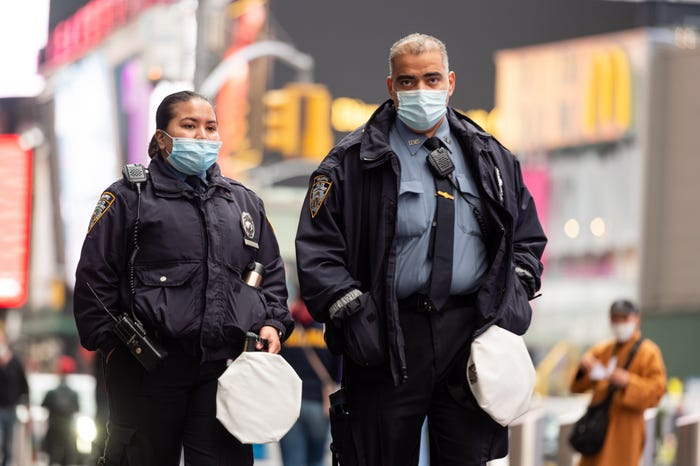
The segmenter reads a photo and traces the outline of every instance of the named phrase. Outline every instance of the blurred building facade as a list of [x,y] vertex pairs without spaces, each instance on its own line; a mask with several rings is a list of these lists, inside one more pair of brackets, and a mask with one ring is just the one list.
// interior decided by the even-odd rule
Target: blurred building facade
[[700,164],[695,154],[696,128],[692,116],[700,107],[700,92],[694,83],[700,74],[700,52],[696,30],[681,28],[647,28],[498,52],[496,56],[497,77],[496,86],[497,132],[503,143],[520,155],[526,171],[538,169],[543,175],[529,187],[545,192],[544,217],[549,239],[541,298],[535,300],[533,324],[526,337],[531,345],[549,347],[562,338],[584,346],[608,336],[607,311],[612,300],[625,296],[641,303],[645,333],[661,345],[671,374],[682,376],[698,375],[689,355],[700,349],[690,337],[700,331],[700,292],[693,272],[700,263],[700,254],[692,241],[700,227],[697,215],[690,214],[700,197],[700,188],[694,179]]

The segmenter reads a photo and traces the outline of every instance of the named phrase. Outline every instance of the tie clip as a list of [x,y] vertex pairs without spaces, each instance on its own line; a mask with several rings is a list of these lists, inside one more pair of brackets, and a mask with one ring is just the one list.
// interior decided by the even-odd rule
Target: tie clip
[[442,191],[437,191],[436,195],[443,197],[449,200],[454,200],[454,196],[446,192]]

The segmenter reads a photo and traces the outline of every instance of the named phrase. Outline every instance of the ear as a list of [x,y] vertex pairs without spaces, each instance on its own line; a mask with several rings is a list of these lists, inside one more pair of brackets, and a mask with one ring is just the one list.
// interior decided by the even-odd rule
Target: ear
[[448,79],[449,85],[448,92],[448,96],[452,96],[453,93],[455,88],[455,75],[454,71],[450,71],[448,74]]
[[165,149],[165,142],[167,138],[166,137],[162,130],[156,130],[154,136],[158,144],[158,146],[161,151]]
[[396,96],[393,88],[393,84],[391,76],[387,76],[386,81],[387,90],[389,97],[394,101]]

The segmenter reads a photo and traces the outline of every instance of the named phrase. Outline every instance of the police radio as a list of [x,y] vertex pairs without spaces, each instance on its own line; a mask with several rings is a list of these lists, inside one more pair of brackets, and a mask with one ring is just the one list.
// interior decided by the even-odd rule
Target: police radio
[[132,354],[144,368],[148,371],[153,369],[167,356],[167,352],[156,343],[149,338],[141,322],[125,313],[117,317],[108,309],[89,283],[86,283],[91,292],[95,297],[103,308],[116,323],[115,332],[118,337],[127,347]]
[[130,182],[135,184],[136,183],[147,182],[147,177],[148,171],[143,165],[139,164],[127,164],[122,167],[122,173],[125,179]]
[[456,169],[451,159],[447,150],[443,147],[439,147],[431,152],[426,158],[430,169],[434,176],[443,179],[447,178],[453,186],[454,184],[450,175]]
[[[485,221],[478,207],[456,184],[452,175],[455,170],[455,166],[451,159],[447,150],[443,147],[439,147],[431,152],[426,158],[429,168],[435,178],[443,179],[447,179],[452,187],[470,207],[476,219],[484,239],[488,236]],[[434,237],[431,237],[431,241],[430,250],[432,250]]]

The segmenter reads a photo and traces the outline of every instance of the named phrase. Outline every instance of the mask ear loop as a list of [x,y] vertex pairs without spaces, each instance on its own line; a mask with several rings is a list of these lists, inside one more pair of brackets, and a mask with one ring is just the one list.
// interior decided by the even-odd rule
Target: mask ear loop
[[172,146],[174,142],[174,138],[170,135],[164,130],[160,129],[156,130],[159,131],[164,134],[169,138],[171,139],[171,151],[169,154],[167,151],[165,147],[162,149],[168,157],[170,156],[172,152]]

